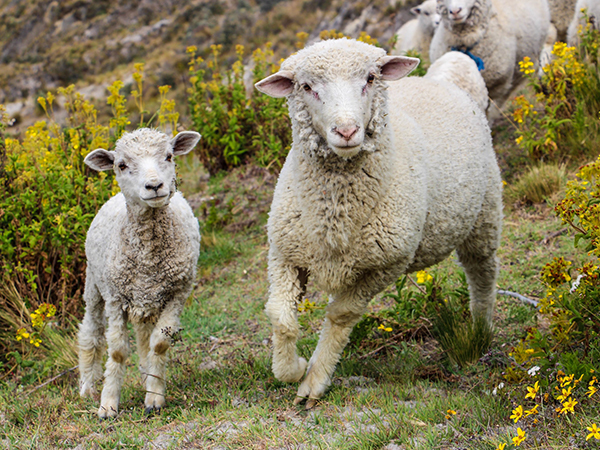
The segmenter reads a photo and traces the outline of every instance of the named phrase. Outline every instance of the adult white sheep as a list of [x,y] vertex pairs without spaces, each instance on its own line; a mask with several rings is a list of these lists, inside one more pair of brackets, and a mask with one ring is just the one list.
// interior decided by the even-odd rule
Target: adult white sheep
[[[84,296],[86,308],[79,335],[80,396],[95,394],[95,383],[102,377],[102,356],[108,340],[108,356],[98,415],[102,418],[117,416],[121,389],[125,372],[125,363],[129,353],[127,321],[131,321],[134,326],[140,363],[140,370],[145,378],[146,391],[145,402],[146,412],[162,408],[165,404],[167,350],[170,346],[172,336],[180,330],[180,316],[185,302],[192,291],[199,252],[200,238],[198,222],[188,204],[180,193],[176,191],[176,175],[173,157],[185,154],[192,150],[200,138],[197,132],[182,132],[171,139],[164,133],[147,128],[124,134],[117,142],[114,152],[96,148],[83,161],[93,169],[100,171],[114,169],[121,192],[110,199],[100,210],[94,219],[87,234],[86,243],[87,269]],[[105,337],[105,320],[109,326]]]
[[473,59],[461,52],[456,51],[452,51],[445,54],[433,63],[428,70],[424,77],[433,80],[451,82],[469,94],[474,99],[481,109],[485,112],[489,103],[488,92],[485,83],[477,66]]
[[430,56],[432,63],[452,49],[467,52],[479,61],[490,97],[500,109],[512,92],[524,79],[518,64],[526,55],[537,65],[539,56],[545,41],[550,22],[549,6],[546,0],[438,0],[438,10],[441,14],[442,20],[433,37],[430,49]]
[[434,32],[440,21],[441,17],[437,12],[437,0],[427,0],[419,5],[411,9],[411,12],[418,17],[405,23],[396,33],[396,44],[394,50],[394,54],[405,54],[410,50],[415,50],[423,54],[428,54],[430,45]]
[[600,27],[600,0],[578,0],[575,6],[574,15],[567,31],[567,41],[569,46],[575,46],[579,44],[579,40],[578,36],[579,28],[586,25],[585,17],[582,11],[585,9],[589,21],[593,24],[594,28],[599,29]]
[[287,96],[294,142],[278,179],[268,223],[270,292],[265,310],[273,325],[273,373],[280,381],[299,382],[308,366],[305,360],[297,356],[296,343],[299,333],[297,308],[310,275],[319,287],[331,295],[320,339],[298,391],[297,403],[308,398],[307,408],[324,394],[353,327],[360,319],[372,297],[403,274],[421,270],[444,259],[456,249],[470,285],[472,315],[491,321],[495,296],[495,283],[498,267],[495,256],[499,243],[502,219],[501,180],[485,115],[465,92],[451,84],[416,77],[406,78],[386,88],[386,80],[396,80],[406,75],[418,65],[418,59],[401,56],[386,56],[383,50],[351,39],[323,41],[300,51],[283,62],[280,71],[255,84],[260,91],[275,97]]

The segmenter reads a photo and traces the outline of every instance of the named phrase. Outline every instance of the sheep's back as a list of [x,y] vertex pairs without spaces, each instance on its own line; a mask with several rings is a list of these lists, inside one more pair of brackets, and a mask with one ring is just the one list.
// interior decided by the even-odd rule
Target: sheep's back
[[389,90],[390,104],[390,122],[396,134],[403,134],[402,117],[398,110],[409,116],[421,127],[424,141],[422,161],[426,170],[427,196],[427,217],[421,242],[410,270],[417,270],[444,259],[469,233],[482,210],[485,196],[492,190],[501,190],[500,175],[492,145],[490,129],[484,114],[468,94],[451,84],[413,77],[392,83]]

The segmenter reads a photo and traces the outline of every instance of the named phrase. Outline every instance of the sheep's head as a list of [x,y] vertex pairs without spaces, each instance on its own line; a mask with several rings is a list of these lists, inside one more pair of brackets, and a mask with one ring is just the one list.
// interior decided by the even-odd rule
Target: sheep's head
[[88,154],[84,161],[92,169],[100,171],[114,169],[120,187],[128,202],[132,202],[139,205],[157,208],[167,205],[176,190],[176,178],[174,157],[186,154],[192,150],[200,139],[200,133],[185,131],[171,139],[165,134],[157,130],[143,128],[125,134],[117,141],[115,150],[96,149]]
[[418,65],[419,59],[400,56],[386,56],[385,50],[360,42],[347,39],[339,39],[320,42],[304,49],[293,55],[283,62],[280,71],[262,80],[255,85],[258,90],[273,97],[289,97],[290,114],[293,121],[307,119],[314,130],[339,157],[351,158],[361,150],[366,137],[372,134],[377,114],[386,114],[380,110],[386,106],[377,101],[384,98],[385,85],[384,80],[396,80],[406,75]]
[[477,0],[438,0],[438,10],[440,14],[448,19],[451,24],[461,24],[466,22],[469,17],[474,6],[476,6]]
[[441,15],[437,11],[437,0],[427,0],[418,6],[412,8],[411,11],[413,14],[417,16],[419,21],[424,28],[432,33],[439,24],[441,20]]

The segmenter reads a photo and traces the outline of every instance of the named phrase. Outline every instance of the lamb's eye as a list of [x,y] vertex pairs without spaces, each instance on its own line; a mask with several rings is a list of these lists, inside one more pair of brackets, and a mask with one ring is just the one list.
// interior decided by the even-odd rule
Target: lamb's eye
[[172,154],[168,154],[166,158],[167,163],[168,162],[171,162],[172,160],[173,155]]
[[368,78],[367,79],[367,83],[369,84],[373,84],[375,78],[374,74],[369,74]]
[[425,17],[426,16],[429,16],[429,13],[428,12],[424,12]]
[[124,162],[120,162],[118,166],[120,170],[124,170],[127,169],[127,165]]
[[303,88],[306,92],[309,92],[313,89],[309,86],[311,85],[305,84],[304,83]]

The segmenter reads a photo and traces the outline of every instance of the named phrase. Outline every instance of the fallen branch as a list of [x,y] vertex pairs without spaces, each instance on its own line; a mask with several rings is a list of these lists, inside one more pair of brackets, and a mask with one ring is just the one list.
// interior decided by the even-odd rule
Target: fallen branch
[[54,377],[50,379],[38,386],[34,388],[28,392],[23,395],[28,396],[39,389],[51,383],[57,379],[72,371],[73,371],[78,368],[78,365],[73,367],[62,372]]
[[517,293],[509,291],[503,290],[498,290],[496,294],[501,295],[510,296],[518,299],[525,303],[532,305],[536,307],[538,306],[539,302],[536,300],[529,298]]
[[567,232],[568,230],[567,228],[563,228],[563,229],[553,232],[548,235],[543,239],[542,238],[541,244],[547,245],[550,241],[551,240]]

